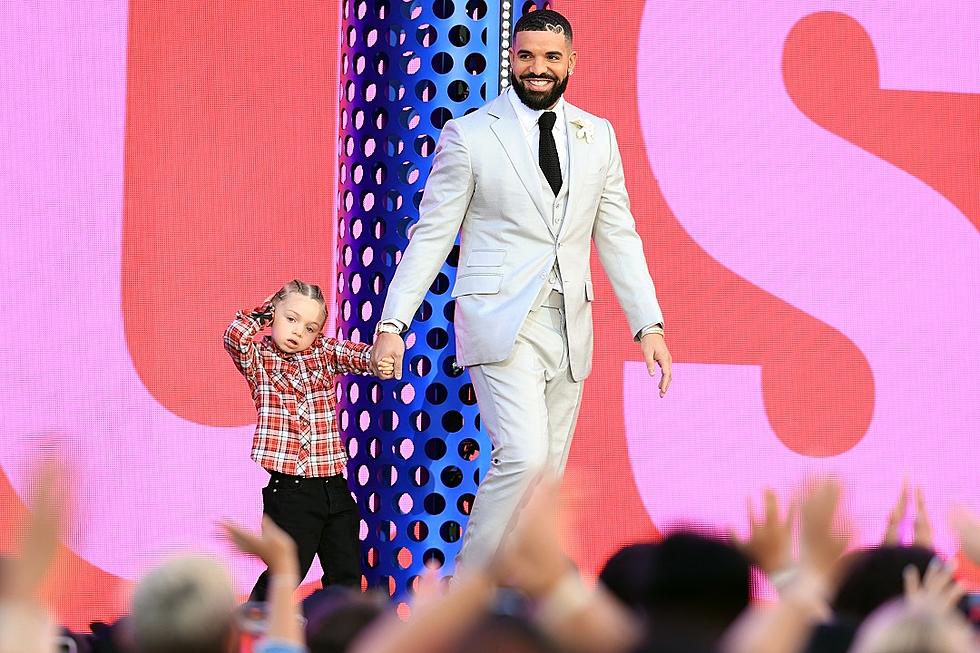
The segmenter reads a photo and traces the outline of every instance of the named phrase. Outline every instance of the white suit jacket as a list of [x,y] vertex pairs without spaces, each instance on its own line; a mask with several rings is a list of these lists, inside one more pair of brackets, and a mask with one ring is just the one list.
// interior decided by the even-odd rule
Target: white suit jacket
[[[520,329],[557,260],[564,293],[571,374],[578,381],[590,373],[593,348],[592,303],[594,296],[590,268],[590,254],[593,241],[633,333],[663,320],[629,204],[618,146],[611,123],[566,103],[565,114],[569,153],[567,210],[556,234],[552,229],[551,213],[538,169],[516,115],[507,97],[503,94],[473,113],[445,123],[420,205],[420,217],[390,285],[380,320],[394,319],[408,325],[460,233],[459,265],[454,290],[458,365],[469,366],[502,361],[509,357]],[[594,133],[592,143],[578,136],[577,121],[591,123]]]

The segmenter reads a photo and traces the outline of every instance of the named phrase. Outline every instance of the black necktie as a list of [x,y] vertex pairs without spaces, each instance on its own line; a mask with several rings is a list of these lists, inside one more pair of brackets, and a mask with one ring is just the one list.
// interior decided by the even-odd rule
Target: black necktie
[[556,121],[556,114],[552,111],[545,111],[539,118],[538,122],[539,128],[539,165],[554,193],[557,197],[562,186],[562,178],[560,164],[556,144],[552,130]]

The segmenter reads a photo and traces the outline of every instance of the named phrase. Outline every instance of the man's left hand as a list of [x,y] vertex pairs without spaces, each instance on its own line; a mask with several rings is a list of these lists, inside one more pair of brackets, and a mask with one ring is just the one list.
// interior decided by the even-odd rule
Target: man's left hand
[[655,376],[658,365],[662,371],[659,387],[661,397],[665,396],[672,379],[671,365],[672,360],[666,344],[664,336],[657,333],[649,333],[641,338],[640,345],[650,376]]

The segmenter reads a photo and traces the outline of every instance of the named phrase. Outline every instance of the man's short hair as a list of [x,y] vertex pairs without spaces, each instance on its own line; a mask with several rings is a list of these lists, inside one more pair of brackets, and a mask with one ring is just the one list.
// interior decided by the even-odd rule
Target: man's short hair
[[149,573],[137,584],[132,601],[132,620],[134,636],[140,653],[218,653],[226,650],[232,629],[236,601],[230,577],[225,569],[214,560],[206,557],[189,555],[172,559]]
[[563,34],[568,42],[571,43],[573,34],[571,24],[563,15],[556,11],[548,9],[531,11],[519,19],[514,27],[514,33],[526,31],[547,31],[559,34]]

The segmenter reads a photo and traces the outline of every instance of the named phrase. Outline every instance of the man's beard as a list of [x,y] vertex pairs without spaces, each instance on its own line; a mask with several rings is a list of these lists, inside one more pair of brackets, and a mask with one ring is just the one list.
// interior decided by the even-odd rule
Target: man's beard
[[523,79],[548,79],[555,82],[549,91],[543,92],[528,90],[520,80],[511,71],[510,78],[511,85],[522,103],[534,110],[545,110],[551,108],[563,94],[567,86],[569,79],[568,74],[560,81],[551,76],[539,76],[527,75]]

